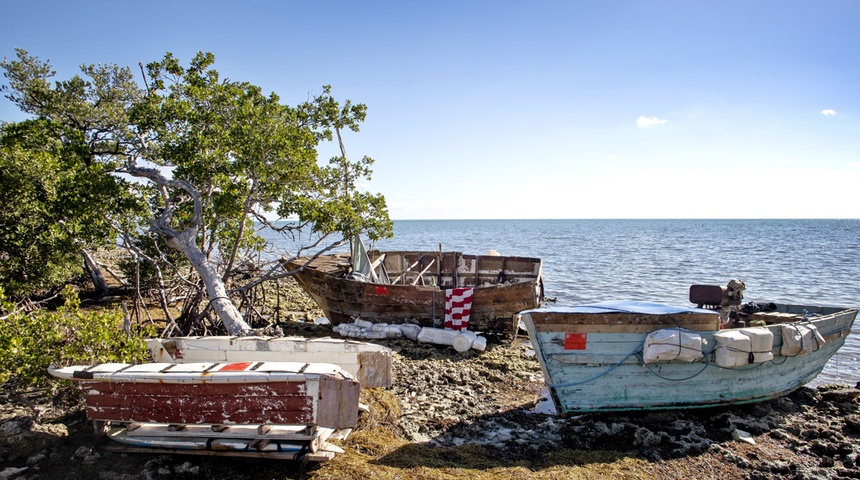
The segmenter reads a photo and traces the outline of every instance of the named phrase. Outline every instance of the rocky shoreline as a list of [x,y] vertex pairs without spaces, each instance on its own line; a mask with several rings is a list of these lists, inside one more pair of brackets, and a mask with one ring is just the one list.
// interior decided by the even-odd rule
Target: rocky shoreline
[[[541,396],[544,387],[540,369],[526,338],[493,340],[484,352],[472,350],[459,354],[452,348],[414,342],[402,339],[379,341],[394,350],[395,384],[389,389],[364,389],[361,401],[371,407],[350,436],[339,444],[347,451],[322,465],[175,455],[117,453],[97,443],[74,390],[5,393],[0,412],[0,479],[44,479],[269,478],[333,479],[338,478],[732,478],[839,479],[860,478],[860,385],[827,385],[816,388],[802,388],[785,397],[756,404],[721,408],[628,414],[593,414],[564,418],[549,413]],[[287,323],[288,334],[337,337],[328,325],[315,325],[310,321]],[[306,320],[317,314],[308,308]]]

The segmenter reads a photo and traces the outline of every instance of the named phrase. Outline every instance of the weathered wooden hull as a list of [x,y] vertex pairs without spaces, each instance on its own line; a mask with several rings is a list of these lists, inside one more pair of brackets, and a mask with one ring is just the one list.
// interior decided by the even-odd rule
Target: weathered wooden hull
[[155,362],[164,363],[233,362],[259,361],[270,362],[333,363],[358,379],[362,387],[374,387],[389,388],[392,382],[391,350],[378,344],[331,338],[275,337],[251,336],[242,337],[224,336],[203,336],[199,337],[177,337],[148,339],[147,344]]
[[[375,323],[414,323],[422,326],[442,327],[445,315],[445,290],[454,287],[474,287],[469,330],[509,333],[513,330],[513,318],[521,311],[539,306],[542,296],[542,267],[539,259],[517,257],[467,256],[451,252],[438,255],[434,252],[389,252],[384,261],[391,277],[398,276],[405,283],[385,284],[346,279],[338,265],[344,265],[349,257],[342,255],[322,257],[312,262],[293,276],[299,284],[324,312],[327,318],[334,324],[349,323],[358,318]],[[411,284],[425,268],[424,276],[430,279],[431,285]],[[290,269],[299,269],[308,259],[300,259],[291,263]],[[403,265],[414,260],[415,272],[406,272]]]
[[56,377],[78,380],[85,395],[87,416],[94,421],[181,424],[201,424],[224,425],[259,424],[309,425],[334,429],[353,428],[357,422],[360,385],[353,377],[335,365],[276,362],[250,362],[216,363],[205,362],[184,364],[153,363],[140,365],[112,364],[67,367],[49,370]]
[[[708,407],[756,402],[778,397],[797,389],[817,376],[831,357],[844,344],[858,310],[838,308],[799,306],[779,306],[786,316],[799,318],[803,310],[819,316],[809,317],[809,323],[817,328],[826,342],[817,350],[802,356],[782,355],[781,326],[794,323],[770,324],[764,327],[773,333],[773,360],[730,368],[718,366],[714,361],[715,335],[721,331],[712,328],[714,317],[691,314],[675,314],[671,315],[595,313],[573,309],[542,309],[523,312],[523,319],[537,353],[548,386],[558,411],[563,414],[610,411],[651,410]],[[641,351],[647,335],[656,330],[679,327],[701,336],[703,359],[692,362],[644,363]]]

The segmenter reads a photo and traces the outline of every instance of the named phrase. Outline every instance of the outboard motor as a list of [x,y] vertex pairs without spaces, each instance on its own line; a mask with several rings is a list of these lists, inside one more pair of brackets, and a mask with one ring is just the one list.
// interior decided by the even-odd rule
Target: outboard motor
[[730,326],[742,326],[743,322],[738,317],[737,311],[735,307],[741,305],[743,298],[743,292],[746,288],[744,282],[738,279],[733,279],[728,282],[727,286],[695,285],[690,287],[689,298],[692,303],[697,304],[698,308],[705,308],[719,311],[722,327],[726,328]]
[[690,286],[689,298],[692,303],[696,304],[700,308],[716,309],[721,307],[736,306],[741,305],[743,298],[743,292],[746,288],[743,281],[737,279],[733,279],[729,281],[727,286],[696,285]]

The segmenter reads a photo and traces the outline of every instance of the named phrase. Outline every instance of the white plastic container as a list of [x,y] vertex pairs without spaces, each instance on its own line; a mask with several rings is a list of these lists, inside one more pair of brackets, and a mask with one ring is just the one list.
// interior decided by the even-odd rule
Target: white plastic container
[[671,361],[691,363],[702,358],[702,340],[700,335],[676,329],[662,329],[650,333],[646,338],[643,349],[643,358],[645,363],[653,363]]
[[399,326],[403,336],[413,341],[417,340],[418,335],[422,327],[420,325],[408,324],[403,324]]
[[783,342],[780,353],[784,356],[802,356],[819,349],[826,342],[814,325],[787,324],[781,326],[781,331]]
[[477,335],[473,332],[467,330],[464,331],[454,338],[452,345],[457,352],[462,353],[467,351],[471,349],[473,342],[477,339]]
[[426,343],[430,343],[442,345],[452,346],[456,337],[461,333],[458,331],[441,329],[429,327],[422,328],[417,336],[417,341]]
[[738,330],[750,339],[750,345],[752,356],[752,363],[759,363],[772,360],[773,356],[772,350],[773,346],[773,334],[768,328],[760,327],[753,327]]
[[714,335],[717,344],[715,351],[715,362],[718,366],[731,368],[750,364],[751,341],[750,337],[738,330],[728,330]]

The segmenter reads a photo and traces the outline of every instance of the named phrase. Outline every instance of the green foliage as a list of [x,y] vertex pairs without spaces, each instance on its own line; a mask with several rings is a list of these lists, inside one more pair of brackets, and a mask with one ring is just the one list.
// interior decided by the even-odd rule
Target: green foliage
[[0,383],[16,388],[47,385],[52,378],[47,372],[48,366],[87,365],[108,362],[120,362],[135,363],[147,361],[149,357],[144,340],[155,333],[147,329],[139,329],[130,333],[123,332],[123,313],[119,311],[81,311],[77,294],[68,287],[64,293],[65,305],[55,311],[41,310],[30,313],[10,313],[13,306],[6,301],[0,288],[0,301],[4,302],[0,309],[6,316],[0,324]]
[[[213,68],[214,55],[200,53],[186,70],[170,53],[160,62],[148,64],[151,89],[146,101],[135,105],[131,115],[138,126],[150,133],[149,160],[159,165],[174,167],[173,176],[193,184],[201,196],[208,240],[220,244],[202,247],[208,251],[219,249],[225,252],[236,242],[247,248],[260,245],[252,231],[236,227],[265,211],[276,211],[281,218],[298,218],[300,223],[310,223],[315,232],[325,234],[338,233],[347,238],[362,231],[374,239],[390,236],[392,228],[383,196],[358,192],[356,187],[364,178],[369,179],[373,160],[367,157],[354,163],[341,156],[332,158],[326,167],[318,163],[317,148],[321,142],[333,140],[333,130],[358,130],[366,115],[367,106],[346,101],[342,105],[334,100],[327,85],[320,95],[295,107],[281,104],[277,94],[263,95],[260,88],[249,83],[223,80]],[[185,203],[181,219],[192,218],[192,205]]]
[[88,82],[78,77],[52,87],[47,80],[54,74],[47,65],[19,50],[19,61],[0,63],[10,84],[2,89],[23,111],[34,114],[36,118],[18,123],[0,125],[0,202],[4,207],[0,213],[0,283],[10,295],[23,296],[34,295],[63,284],[82,271],[81,250],[113,243],[114,233],[109,222],[140,208],[126,181],[111,174],[117,164],[117,155],[122,151],[125,136],[120,134],[126,104],[135,96],[128,76],[106,67],[85,67],[92,80]]
[[[0,205],[4,205],[0,212],[0,285],[11,295],[29,295],[58,285],[82,271],[80,247],[76,242],[76,235],[70,235],[69,226],[74,230],[76,226],[58,222],[56,215],[56,194],[61,182],[59,176],[51,173],[62,171],[62,166],[54,144],[47,138],[34,132],[22,125],[17,132],[10,132],[11,128],[3,128],[0,143]],[[40,150],[29,149],[24,140],[43,142],[44,147]],[[32,133],[32,139],[20,138],[18,142],[10,140],[13,135],[25,137]]]
[[[198,271],[207,272],[207,284],[231,279],[232,269],[263,249],[263,240],[253,227],[276,212],[282,220],[297,220],[289,229],[309,228],[318,235],[334,234],[327,246],[361,232],[376,240],[393,235],[384,196],[358,191],[370,177],[373,160],[366,156],[354,163],[342,155],[320,162],[317,150],[321,142],[341,140],[341,131],[357,132],[367,113],[366,105],[335,101],[327,85],[319,95],[296,106],[284,105],[276,94],[265,95],[257,85],[220,78],[211,53],[198,53],[186,68],[169,53],[160,61],[148,64],[146,90],[137,86],[129,68],[110,65],[82,66],[80,75],[51,84],[54,74],[49,65],[19,49],[17,60],[0,62],[8,84],[1,87],[7,98],[34,119],[3,126],[0,190],[4,204],[15,204],[0,221],[0,259],[16,257],[20,261],[0,276],[9,293],[30,294],[35,289],[53,286],[77,272],[73,252],[114,243],[115,231],[131,246],[147,247],[146,234],[158,234],[169,246],[185,253]],[[39,266],[52,266],[49,271],[38,271]]]

